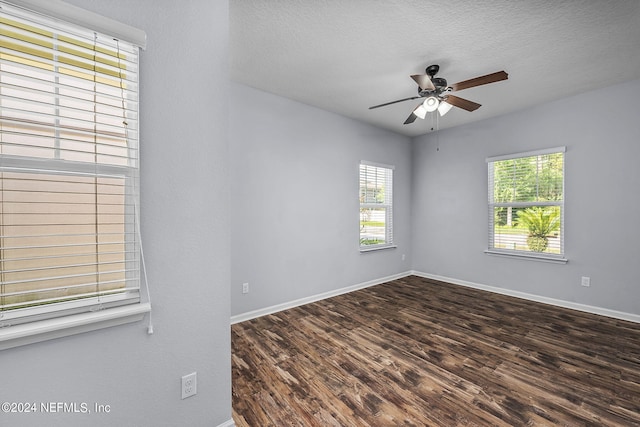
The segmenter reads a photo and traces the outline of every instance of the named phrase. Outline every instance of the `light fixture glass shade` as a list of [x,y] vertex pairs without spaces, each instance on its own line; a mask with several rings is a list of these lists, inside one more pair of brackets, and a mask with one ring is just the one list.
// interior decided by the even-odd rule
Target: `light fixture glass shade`
[[441,101],[438,107],[438,110],[441,116],[444,116],[452,107],[453,106],[445,101]]
[[426,110],[427,112],[431,112],[435,111],[438,107],[439,102],[437,98],[432,96],[428,97],[428,99],[427,97],[422,105]]
[[418,118],[423,119],[426,117],[427,111],[423,106],[421,103],[413,112]]

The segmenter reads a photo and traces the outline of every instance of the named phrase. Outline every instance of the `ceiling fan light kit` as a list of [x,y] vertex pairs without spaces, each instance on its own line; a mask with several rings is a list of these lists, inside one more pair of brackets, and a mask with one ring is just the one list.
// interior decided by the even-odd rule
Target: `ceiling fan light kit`
[[422,104],[427,112],[431,112],[435,111],[438,107],[439,101],[435,96],[429,96],[424,102],[423,104]]
[[425,74],[413,75],[409,76],[418,84],[418,96],[411,97],[385,103],[369,107],[369,109],[373,109],[409,100],[421,98],[427,98],[416,107],[405,121],[404,124],[411,124],[416,118],[425,119],[426,113],[437,111],[442,117],[454,106],[471,112],[479,108],[482,105],[472,101],[449,94],[450,92],[457,91],[508,79],[508,75],[505,71],[501,71],[459,82],[448,87],[446,79],[439,77],[435,77],[439,69],[439,65],[430,65],[425,69]]
[[453,106],[453,105],[446,102],[446,99],[439,103],[438,110],[439,114],[442,116],[444,116]]
[[413,112],[413,114],[417,116],[418,118],[423,119],[426,117],[427,111],[423,104],[419,104]]

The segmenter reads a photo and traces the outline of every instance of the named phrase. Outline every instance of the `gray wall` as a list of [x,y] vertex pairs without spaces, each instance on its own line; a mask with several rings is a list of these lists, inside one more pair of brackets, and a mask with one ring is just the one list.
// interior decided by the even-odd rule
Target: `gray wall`
[[[216,426],[231,418],[230,340],[229,333],[230,302],[229,291],[230,272],[228,192],[228,79],[227,74],[228,14],[226,1],[118,0],[71,0],[74,4],[145,30],[148,35],[148,47],[141,56],[141,187],[142,233],[152,297],[155,335],[146,335],[146,321],[41,343],[0,352],[0,377],[2,381],[2,401],[33,402],[93,402],[111,405],[110,414],[36,414],[0,415],[0,425],[27,426]],[[180,400],[180,376],[198,371],[198,395],[185,400]]]
[[[364,124],[232,83],[230,106],[227,85],[228,25],[227,2],[149,0],[68,0],[74,4],[144,29],[149,35],[148,49],[142,54],[141,100],[142,152],[142,231],[153,301],[154,335],[148,336],[143,322],[1,351],[0,364],[4,400],[23,402],[87,402],[111,405],[109,415],[54,414],[0,415],[0,424],[34,426],[134,426],[217,425],[231,419],[229,315],[238,314],[413,270],[631,313],[639,314],[640,204],[638,196],[640,145],[640,124],[634,100],[640,96],[638,81],[559,101],[544,106],[419,138],[414,141]],[[566,266],[486,256],[486,156],[566,144]],[[395,225],[397,249],[361,255],[358,251],[357,165],[361,159],[395,164]],[[180,401],[180,375],[198,371],[198,395]],[[601,110],[588,107],[593,98],[610,100]],[[580,287],[581,275],[591,276],[591,288]],[[241,295],[242,282],[250,282],[250,294]]]
[[[640,96],[640,80],[565,99],[505,116],[475,123],[415,139],[413,146],[412,267],[420,272],[572,302],[640,315],[640,188],[640,124],[637,100]],[[510,259],[483,254],[487,244],[487,170],[485,157],[558,146],[567,146],[565,161],[565,252],[569,262],[565,265]],[[581,286],[581,276],[591,276],[591,286],[587,288]]]
[[[231,312],[236,315],[312,296],[410,270],[410,139],[365,124],[238,84],[232,84],[230,102],[231,173],[232,251]],[[358,176],[360,159],[394,165],[394,237],[399,248],[359,254]],[[242,295],[241,286],[245,282],[250,283],[250,292]]]

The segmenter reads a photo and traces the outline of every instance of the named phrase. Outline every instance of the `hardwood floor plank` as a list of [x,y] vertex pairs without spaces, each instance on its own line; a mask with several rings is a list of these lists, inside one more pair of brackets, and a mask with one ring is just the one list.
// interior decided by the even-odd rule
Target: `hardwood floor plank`
[[380,285],[233,325],[232,333],[233,416],[237,426],[534,426],[540,425],[599,426],[640,426],[640,325],[421,278],[410,276]]

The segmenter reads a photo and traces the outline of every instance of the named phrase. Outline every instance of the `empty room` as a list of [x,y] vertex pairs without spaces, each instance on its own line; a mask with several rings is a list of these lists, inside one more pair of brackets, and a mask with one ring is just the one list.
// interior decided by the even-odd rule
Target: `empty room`
[[107,0],[0,0],[0,282],[0,425],[33,426],[548,426],[640,426],[640,167],[640,3],[636,1],[409,1]]
[[[638,231],[640,127],[635,99],[639,94],[639,5],[631,2],[353,2],[231,2],[230,7],[231,84],[230,99],[231,206],[231,294],[234,418],[237,425],[634,425],[640,423],[640,316]],[[431,95],[457,103],[448,111],[419,112]],[[450,95],[483,105],[473,111]],[[536,226],[545,227],[542,242],[535,242]]]

